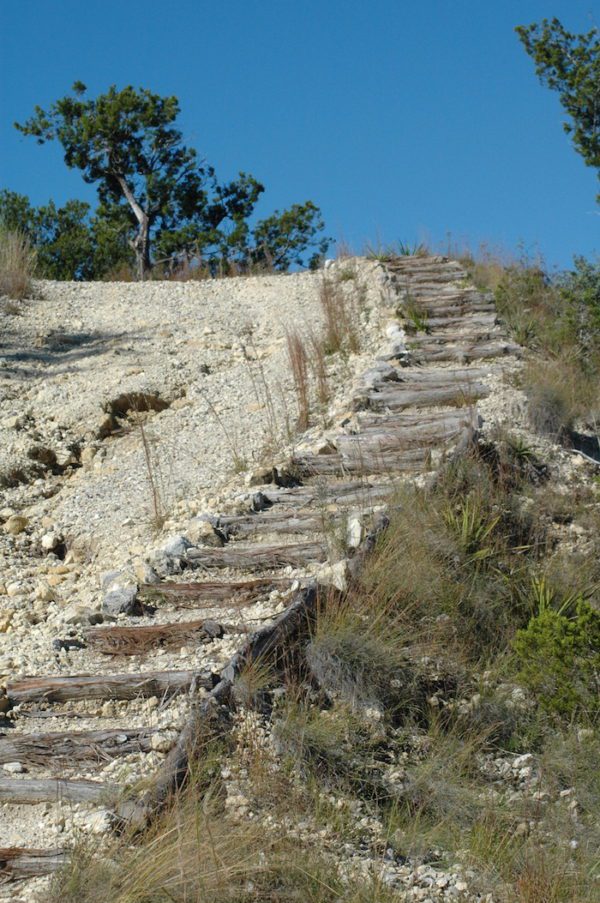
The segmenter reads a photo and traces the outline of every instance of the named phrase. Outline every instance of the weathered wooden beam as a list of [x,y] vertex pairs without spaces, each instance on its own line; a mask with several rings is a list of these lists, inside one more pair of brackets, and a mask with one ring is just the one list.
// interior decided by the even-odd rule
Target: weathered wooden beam
[[304,455],[294,459],[295,466],[306,476],[327,474],[332,472],[349,473],[365,473],[363,474],[410,472],[423,466],[431,450],[423,447],[398,449],[397,445],[387,452],[375,444],[367,444],[361,445],[359,441],[353,441],[357,437],[343,437],[342,444],[343,453],[334,455]]
[[411,413],[401,412],[379,414],[366,412],[360,412],[356,414],[356,432],[349,431],[346,435],[367,435],[378,432],[403,434],[412,430],[421,431],[426,435],[433,430],[439,431],[440,435],[444,435],[446,431],[451,432],[465,423],[471,421],[476,414],[476,409],[465,407],[454,410]]
[[170,605],[180,608],[196,608],[205,603],[210,606],[224,604],[232,606],[249,605],[275,590],[286,590],[291,584],[290,578],[270,577],[236,581],[201,581],[181,583],[168,582],[141,585],[140,594],[145,601],[152,602],[167,601]]
[[355,447],[361,447],[367,450],[382,448],[395,449],[399,450],[413,447],[422,448],[448,441],[461,429],[461,418],[457,417],[453,421],[449,418],[437,422],[414,426],[382,425],[379,429],[374,422],[368,428],[356,433],[339,435],[335,440],[339,452],[344,456],[347,449]]
[[484,378],[494,371],[492,365],[468,366],[429,370],[416,367],[398,369],[398,380],[383,380],[372,383],[373,388],[391,391],[400,391],[404,388],[415,386],[449,386],[459,384],[467,384]]
[[326,546],[322,543],[306,541],[281,545],[264,545],[256,544],[246,545],[233,543],[220,548],[192,548],[187,551],[185,561],[189,567],[218,568],[235,568],[243,570],[268,569],[275,569],[287,566],[300,567],[313,562],[325,561],[326,555]]
[[493,340],[501,340],[502,337],[497,330],[494,336],[494,330],[484,328],[473,330],[466,329],[460,330],[453,329],[452,332],[446,332],[442,329],[437,329],[431,332],[419,331],[409,336],[407,340],[411,346],[420,345],[442,346],[448,344],[460,344],[465,345],[482,343]]
[[34,702],[62,702],[70,700],[99,699],[130,699],[153,696],[166,697],[188,690],[193,685],[207,689],[211,689],[214,683],[211,673],[195,671],[156,671],[152,672],[114,674],[80,675],[41,677],[29,677],[7,684],[6,690],[9,701],[12,705]]
[[13,847],[9,848],[0,848],[0,884],[50,874],[63,866],[68,861],[68,855],[65,851],[58,849],[49,850]]
[[121,789],[118,785],[87,780],[70,780],[51,778],[42,779],[36,778],[8,778],[0,777],[0,802],[16,804],[37,804],[43,802],[62,801],[92,803],[105,803],[109,805],[119,797]]
[[219,528],[234,536],[248,537],[263,533],[294,534],[302,533],[317,534],[327,528],[335,518],[325,512],[321,513],[311,510],[304,512],[300,512],[293,509],[282,510],[279,505],[274,510],[270,509],[262,512],[252,513],[247,515],[219,516],[218,521]]
[[517,346],[507,342],[484,342],[473,344],[458,344],[441,347],[437,343],[425,344],[420,345],[415,351],[418,358],[427,362],[438,361],[454,361],[463,362],[471,360],[488,359],[505,356],[509,354],[519,354],[521,349]]
[[140,626],[120,626],[96,627],[87,631],[85,636],[88,646],[101,653],[113,655],[140,655],[156,647],[178,646],[208,642],[224,633],[223,627],[214,621],[203,619],[186,622]]
[[107,761],[114,758],[133,753],[152,751],[151,740],[156,731],[154,728],[115,729],[21,734],[14,732],[0,737],[0,764],[17,761],[27,765],[41,765],[47,763],[70,763],[76,761]]
[[442,316],[436,311],[429,315],[429,310],[426,305],[418,305],[419,311],[425,318],[426,325],[428,330],[435,330],[435,336],[442,334],[439,330],[472,327],[481,329],[492,330],[497,326],[497,316],[492,312],[473,312],[469,307],[460,313],[452,312],[446,316]]
[[439,385],[425,384],[407,384],[398,389],[383,389],[377,392],[360,395],[356,395],[353,403],[356,410],[395,410],[400,411],[411,406],[419,406],[423,407],[447,405],[451,404],[469,406],[476,400],[489,395],[490,389],[483,384],[475,381],[462,384]]
[[280,504],[291,505],[295,500],[298,505],[305,506],[309,505],[320,506],[338,506],[371,505],[386,500],[395,490],[393,483],[384,483],[374,484],[369,481],[356,480],[348,483],[331,481],[327,484],[317,482],[293,489],[287,490],[275,490],[265,489],[263,494],[274,504]]

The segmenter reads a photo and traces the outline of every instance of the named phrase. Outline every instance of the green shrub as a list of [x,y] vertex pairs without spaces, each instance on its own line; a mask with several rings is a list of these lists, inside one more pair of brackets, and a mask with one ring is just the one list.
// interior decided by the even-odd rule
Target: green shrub
[[542,707],[551,714],[570,717],[577,713],[586,713],[592,717],[600,712],[600,613],[581,598],[577,601],[574,615],[545,606],[529,623],[527,627],[517,632],[513,645],[519,662],[519,678],[533,693]]
[[[574,261],[575,269],[561,275],[557,281],[561,297],[565,304],[565,317],[574,339],[578,344],[582,354],[588,356],[600,354],[600,260],[591,262],[582,257],[576,257]],[[594,364],[599,365],[597,359]]]

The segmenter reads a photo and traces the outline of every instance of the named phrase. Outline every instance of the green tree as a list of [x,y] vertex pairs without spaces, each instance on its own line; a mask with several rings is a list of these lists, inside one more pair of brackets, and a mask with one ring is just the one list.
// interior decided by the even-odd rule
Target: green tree
[[90,204],[76,200],[70,200],[62,207],[57,207],[51,199],[46,205],[34,208],[26,196],[3,189],[0,193],[0,228],[25,234],[37,252],[37,271],[40,276],[51,279],[89,279],[95,276],[94,255],[94,242],[90,224]]
[[[316,266],[325,253],[330,239],[318,237],[324,227],[319,208],[308,200],[305,204],[294,204],[291,208],[280,213],[276,211],[269,217],[257,223],[253,233],[254,247],[251,254],[254,265],[265,265],[280,271],[286,271],[291,264]],[[309,246],[313,250],[312,254],[307,261],[304,254]]]
[[595,28],[584,34],[577,35],[568,32],[557,18],[525,26],[517,26],[516,31],[526,50],[535,63],[537,74],[543,84],[558,92],[560,100],[570,119],[563,124],[565,131],[572,136],[574,146],[587,165],[596,168],[600,179],[600,32]]
[[43,278],[62,280],[87,280],[100,278],[123,264],[131,265],[133,256],[127,242],[121,210],[99,208],[92,216],[90,204],[77,200],[68,200],[63,207],[57,207],[53,200],[38,207],[33,206],[27,196],[8,190],[0,190],[0,229],[24,234],[37,251],[37,275]]
[[[218,182],[213,168],[199,161],[195,150],[184,145],[181,133],[174,125],[180,108],[176,97],[159,97],[146,89],[137,90],[130,86],[120,90],[114,86],[94,100],[86,98],[86,86],[76,81],[72,94],[57,101],[46,111],[37,106],[31,119],[15,126],[24,134],[35,136],[40,144],[57,139],[62,146],[66,165],[81,170],[85,182],[97,184],[100,203],[95,220],[95,227],[105,242],[118,225],[121,234],[125,235],[134,255],[139,277],[146,278],[155,261],[172,266],[178,262],[197,258],[210,263],[235,259],[245,265],[252,259],[254,238],[248,223],[264,187],[249,174],[241,173],[237,179],[223,185]],[[297,204],[296,249],[299,253],[316,243],[315,221],[321,216],[316,207],[311,218],[302,206]],[[258,237],[262,242],[264,227]]]

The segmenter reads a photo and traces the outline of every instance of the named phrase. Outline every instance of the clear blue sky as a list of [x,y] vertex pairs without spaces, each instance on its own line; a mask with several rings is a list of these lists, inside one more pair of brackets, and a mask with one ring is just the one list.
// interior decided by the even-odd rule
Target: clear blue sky
[[11,126],[66,93],[77,78],[95,95],[112,84],[141,86],[180,98],[183,137],[216,167],[222,180],[248,170],[267,186],[259,212],[264,215],[297,201],[312,199],[323,209],[329,234],[360,248],[365,241],[424,240],[441,245],[449,232],[455,241],[514,249],[520,243],[543,254],[549,266],[568,266],[574,253],[600,253],[600,207],[594,202],[598,187],[595,170],[586,167],[561,129],[563,114],[557,96],[539,85],[531,62],[514,33],[514,26],[557,15],[570,31],[586,31],[600,21],[600,0],[487,0],[361,0],[101,0],[3,0],[0,11],[0,185],[29,195],[34,203],[78,197],[93,200],[96,193],[64,165],[58,145],[39,146]]

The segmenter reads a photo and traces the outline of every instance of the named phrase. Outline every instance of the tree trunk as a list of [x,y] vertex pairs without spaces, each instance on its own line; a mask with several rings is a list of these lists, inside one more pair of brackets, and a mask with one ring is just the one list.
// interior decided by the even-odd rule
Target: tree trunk
[[150,256],[150,238],[149,234],[150,226],[150,219],[146,211],[143,210],[135,198],[125,178],[121,175],[116,176],[123,193],[133,212],[139,224],[138,232],[135,238],[131,243],[133,249],[136,257],[136,269],[138,279],[143,280],[150,275],[152,268]]
[[139,226],[139,230],[133,244],[134,250],[136,257],[136,267],[138,279],[142,281],[149,277],[152,267],[150,256],[149,225],[149,217],[144,213]]

